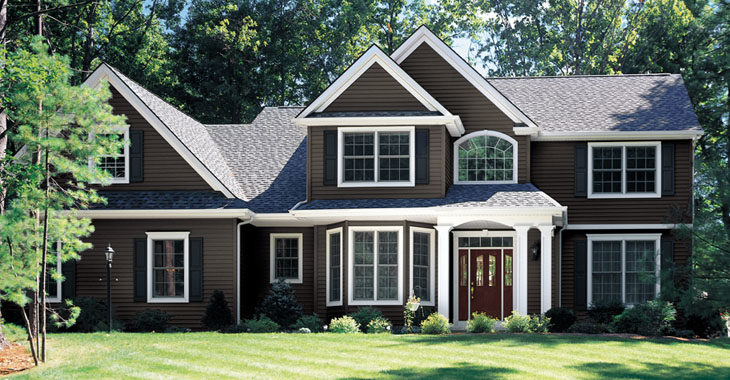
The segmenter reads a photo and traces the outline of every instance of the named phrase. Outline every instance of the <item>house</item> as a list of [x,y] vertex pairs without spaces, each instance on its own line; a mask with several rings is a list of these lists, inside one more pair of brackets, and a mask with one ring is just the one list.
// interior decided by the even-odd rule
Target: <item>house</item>
[[102,64],[85,82],[92,87],[104,79],[111,84],[113,112],[126,115],[129,127],[121,132],[130,142],[119,157],[105,157],[100,164],[114,175],[114,183],[101,189],[109,204],[78,212],[94,220],[93,247],[77,262],[63,265],[67,281],[56,289],[55,299],[83,296],[106,297],[104,249],[110,243],[117,253],[113,264],[113,301],[118,317],[128,320],[141,309],[154,308],[170,312],[176,325],[197,328],[211,292],[222,289],[239,318],[251,316],[272,282],[282,278],[291,283],[304,310],[327,319],[372,304],[397,324],[402,322],[402,307],[411,293],[460,326],[477,310],[502,319],[513,311],[542,314],[555,305],[583,310],[592,303],[617,300],[631,305],[656,297],[662,289],[661,267],[686,264],[691,252],[690,242],[673,237],[672,230],[679,224],[692,224],[693,143],[702,133],[679,74],[508,78],[484,78],[425,27],[421,27],[390,56],[373,45],[307,107],[265,107],[251,124],[206,125],[182,113],[108,65]]

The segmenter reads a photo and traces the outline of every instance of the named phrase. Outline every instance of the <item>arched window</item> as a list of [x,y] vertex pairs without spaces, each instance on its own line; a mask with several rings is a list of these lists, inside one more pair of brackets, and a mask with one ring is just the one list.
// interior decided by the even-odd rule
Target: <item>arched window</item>
[[455,183],[517,183],[517,141],[502,133],[491,131],[480,131],[463,136],[454,143],[454,159]]

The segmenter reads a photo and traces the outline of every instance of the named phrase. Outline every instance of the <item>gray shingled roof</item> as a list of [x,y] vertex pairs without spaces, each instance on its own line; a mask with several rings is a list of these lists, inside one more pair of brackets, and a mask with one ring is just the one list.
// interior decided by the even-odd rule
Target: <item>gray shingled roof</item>
[[231,125],[207,125],[206,127],[223,154],[237,181],[245,193],[249,208],[255,212],[286,212],[299,202],[306,199],[306,127],[297,126],[291,121],[302,109],[302,107],[265,107],[251,124]]
[[681,76],[677,74],[649,74],[643,75],[585,76],[501,78],[488,78],[489,83],[493,85],[540,127],[542,133],[563,132],[653,131],[672,131],[701,130]]
[[331,112],[320,112],[312,113],[306,117],[310,118],[345,117],[391,117],[414,116],[442,116],[442,113],[438,111],[420,111],[353,111]]
[[89,208],[94,209],[129,210],[161,210],[184,209],[242,209],[247,208],[246,202],[236,198],[228,198],[221,193],[216,191],[109,191],[103,190],[98,193],[107,199],[106,205],[97,204]]
[[488,208],[543,208],[562,207],[558,203],[530,183],[525,184],[473,185],[452,185],[444,198],[429,198],[407,199],[399,198],[377,199],[346,199],[316,200],[300,205],[296,210],[349,209],[374,208],[414,208],[418,207],[449,208],[479,207]]
[[205,126],[177,109],[154,94],[150,92],[114,68],[110,66],[109,67],[128,87],[160,120],[193,154],[208,170],[236,196],[240,198],[244,198],[244,193],[235,179],[223,156],[209,134]]

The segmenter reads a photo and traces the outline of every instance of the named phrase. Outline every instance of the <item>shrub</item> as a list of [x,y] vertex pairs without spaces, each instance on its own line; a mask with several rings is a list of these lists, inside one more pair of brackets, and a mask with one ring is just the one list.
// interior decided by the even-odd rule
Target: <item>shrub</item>
[[[73,305],[81,309],[74,324],[68,327],[57,327],[53,320],[52,314],[49,314],[49,319],[47,325],[48,332],[61,331],[89,332],[108,331],[108,322],[109,316],[107,304],[100,300],[89,297],[78,297],[74,299]],[[57,309],[57,313],[63,318],[68,318],[71,313],[70,308],[65,305]],[[124,329],[124,323],[113,317],[112,323],[113,329],[119,331]]]
[[676,319],[676,310],[671,303],[663,301],[656,300],[646,302],[627,309],[622,313],[614,318],[612,326],[614,331],[622,333],[634,333],[644,335],[653,336],[664,335],[670,332],[672,328],[670,323]]
[[132,326],[133,331],[146,332],[164,332],[168,323],[172,318],[170,314],[158,309],[147,309],[136,313]]
[[315,314],[311,314],[313,315],[303,316],[296,321],[291,327],[291,329],[296,330],[300,330],[303,328],[307,328],[311,332],[323,332],[323,321]]
[[234,324],[234,322],[229,304],[223,292],[219,290],[215,290],[212,295],[208,304],[201,322],[209,329],[217,331]]
[[246,326],[242,323],[240,323],[240,324],[228,326],[229,327],[222,329],[224,330],[220,330],[221,333],[233,334],[238,333],[243,333],[247,331],[247,330]]
[[386,319],[382,317],[377,317],[369,322],[367,326],[367,333],[390,333],[392,328],[391,323]]
[[312,332],[309,328],[303,327],[301,328],[300,328],[295,332],[299,333],[306,334],[312,333]]
[[15,324],[11,323],[3,323],[0,321],[1,326],[1,330],[6,339],[11,342],[20,342],[27,339],[27,333],[25,328]]
[[576,320],[576,316],[573,310],[568,308],[554,307],[547,311],[545,315],[546,317],[550,318],[549,330],[552,332],[562,332],[566,331],[574,324]]
[[472,319],[467,322],[466,331],[470,333],[484,333],[488,332],[490,333],[495,332],[494,326],[497,320],[483,313],[474,312],[472,315]]
[[336,333],[356,333],[360,332],[358,323],[350,316],[346,315],[339,318],[335,318],[331,320],[329,327],[329,331]]
[[594,322],[600,324],[612,324],[614,317],[622,313],[625,309],[625,307],[622,303],[614,301],[615,302],[601,302],[592,304],[587,311],[588,318]]
[[525,333],[530,332],[531,319],[529,315],[521,315],[516,311],[512,311],[511,315],[505,318],[505,323],[504,325],[507,331],[513,333]]
[[677,330],[674,335],[681,338],[692,339],[696,338],[696,335],[694,331],[692,330]]
[[421,332],[424,334],[448,334],[451,332],[449,323],[446,317],[438,313],[431,313],[421,324]]
[[357,309],[359,310],[349,315],[357,322],[360,329],[364,332],[368,332],[367,329],[370,322],[376,319],[383,317],[382,312],[378,309],[368,306]]
[[587,321],[583,322],[577,322],[572,325],[567,331],[571,333],[592,334],[598,334],[609,333],[610,329],[608,325]]
[[429,306],[422,306],[414,313],[413,326],[414,328],[418,328],[427,317],[436,312],[436,308]]
[[191,329],[182,327],[174,326],[168,326],[164,331],[164,333],[186,333],[191,332]]
[[265,299],[257,310],[257,313],[266,315],[280,326],[290,326],[296,322],[302,315],[302,307],[297,303],[295,295],[289,283],[280,278],[278,281],[273,284],[271,289]]
[[532,333],[547,333],[549,329],[550,318],[543,315],[534,315],[530,317],[529,329],[527,330]]
[[244,332],[257,333],[267,333],[278,332],[281,326],[265,315],[260,315],[256,318],[244,320],[242,324],[243,330]]

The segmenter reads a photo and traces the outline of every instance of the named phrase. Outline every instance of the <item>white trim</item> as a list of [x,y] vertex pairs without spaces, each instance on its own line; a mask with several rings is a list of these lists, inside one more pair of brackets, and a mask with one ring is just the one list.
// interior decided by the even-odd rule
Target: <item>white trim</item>
[[[344,127],[338,128],[337,163],[337,186],[342,188],[357,187],[411,187],[415,186],[415,127],[411,126],[399,126],[397,127]],[[379,152],[379,137],[381,132],[409,132],[409,181],[380,181]],[[373,155],[374,173],[374,181],[348,182],[344,180],[344,133],[373,133],[374,137]]]
[[[146,232],[147,240],[147,303],[189,303],[189,274],[190,270],[189,263],[189,232]],[[184,240],[184,292],[183,297],[157,297],[153,295],[154,280],[153,261],[153,254],[154,250],[153,243],[156,240]]]
[[274,283],[278,280],[275,275],[275,240],[279,238],[296,238],[298,241],[298,278],[285,279],[285,282],[292,284],[299,284],[303,283],[303,233],[270,233],[270,261],[269,265],[270,273],[270,283]]
[[542,132],[537,136],[532,137],[531,141],[559,141],[612,140],[620,139],[625,140],[669,140],[696,139],[703,135],[704,131],[691,130],[686,131],[628,131],[572,132]]
[[540,233],[540,242],[541,288],[541,313],[543,314],[552,308],[552,253],[553,253],[552,249],[555,225],[550,225],[548,226],[538,226]]
[[[403,228],[402,226],[350,226],[348,230],[348,305],[403,305]],[[395,300],[377,300],[378,258],[378,232],[383,232],[386,231],[394,231],[398,232],[398,288],[397,293],[399,297]],[[353,300],[354,292],[354,248],[353,250],[354,241],[353,234],[359,231],[374,232],[374,259],[373,263],[374,269],[373,273],[374,279],[373,300]]]
[[[343,227],[339,227],[334,229],[330,229],[326,231],[326,301],[326,307],[337,306],[341,306],[343,303],[343,268],[344,264],[343,257]],[[339,300],[331,300],[330,297],[331,280],[330,275],[330,235],[339,233],[339,238],[340,250],[339,254],[340,258],[340,266],[339,270],[340,278],[339,284],[340,290],[340,296]]]
[[[518,182],[518,142],[513,138],[503,133],[490,130],[482,130],[465,135],[458,139],[453,144],[453,175],[455,184],[513,184]],[[459,145],[463,142],[479,136],[492,136],[500,138],[507,141],[513,145],[513,175],[511,181],[463,181],[459,180]]]
[[461,57],[436,36],[426,26],[421,26],[418,30],[411,35],[391,56],[399,65],[417,48],[423,43],[426,43],[466,79],[479,91],[515,123],[523,123],[530,127],[537,127],[537,125],[495,88]]
[[621,241],[621,286],[622,298],[621,302],[627,305],[626,300],[626,241],[655,241],[655,275],[656,279],[655,294],[655,298],[659,296],[661,279],[660,277],[661,261],[661,233],[655,233],[653,234],[586,234],[587,240],[587,266],[586,270],[587,274],[586,294],[588,307],[592,304],[592,269],[593,241]]
[[328,117],[306,118],[295,118],[291,121],[299,126],[356,126],[360,125],[375,126],[423,125],[445,125],[449,133],[453,137],[460,137],[464,132],[464,128],[459,115],[451,115],[449,116],[410,116],[354,117]]
[[425,306],[435,306],[435,282],[436,278],[435,273],[436,268],[435,255],[435,230],[430,228],[417,227],[413,226],[410,229],[410,237],[409,235],[410,246],[409,259],[410,263],[409,288],[410,286],[409,293],[414,291],[413,277],[414,257],[414,235],[416,232],[429,234],[429,288],[430,300],[425,301],[421,298],[421,304]]
[[[568,224],[563,228],[567,230],[648,230],[669,229],[673,229],[683,225],[683,224]],[[691,227],[691,224],[684,224]]]
[[[454,225],[440,224],[433,226],[438,234],[438,245],[437,260],[438,272],[437,299],[438,297],[437,311],[454,322],[458,316],[458,304],[454,303],[454,299],[458,299],[458,276],[454,276],[453,297],[449,293],[449,260],[451,236],[451,231]],[[455,311],[456,317],[450,317],[450,305],[455,305]],[[453,267],[458,269],[458,264]]]
[[155,113],[151,111],[147,105],[142,102],[139,98],[118,76],[109,66],[103,63],[84,81],[82,85],[93,87],[98,87],[102,79],[108,81],[144,118],[173,148],[213,189],[221,192],[229,198],[234,198],[233,193],[205,166],[159,118]]
[[245,218],[249,218],[253,214],[247,209],[205,209],[201,210],[189,209],[185,209],[169,210],[165,209],[135,210],[109,210],[101,209],[93,210],[86,210],[64,211],[73,214],[79,217],[87,217],[93,219],[201,219],[199,218],[212,219]]
[[[62,283],[64,282],[59,279],[56,280],[57,290],[56,294],[52,297],[46,296],[46,303],[58,303],[62,301]],[[62,270],[61,251],[60,253],[61,247],[61,242],[57,241],[55,244],[56,248],[55,252],[57,257],[57,266],[56,270],[59,275],[63,275]]]
[[[130,127],[127,125],[114,129],[115,132],[121,132],[124,141],[123,152],[122,157],[124,157],[125,170],[125,174],[123,178],[112,177],[110,181],[104,184],[130,184],[130,153],[129,153],[131,141],[129,139],[129,135]],[[95,163],[94,158],[89,158],[88,164],[89,168],[97,167]],[[98,158],[107,157],[113,157],[116,155],[102,155]],[[93,138],[94,134],[92,131],[89,135],[90,138]],[[97,181],[90,182],[96,184],[102,183]]]
[[[647,141],[645,142],[592,142],[588,143],[588,150],[587,154],[588,158],[587,188],[587,198],[593,199],[638,198],[661,198],[661,169],[660,165],[661,161],[661,142],[657,141]],[[613,147],[622,149],[621,158],[622,163],[621,168],[622,177],[621,184],[622,193],[593,193],[593,151],[594,147]],[[647,192],[633,193],[627,192],[627,152],[626,148],[631,146],[650,147],[655,147],[655,191],[651,193]]]
[[513,127],[513,133],[517,136],[537,136],[539,131],[539,127],[529,127],[526,126],[522,127]]

